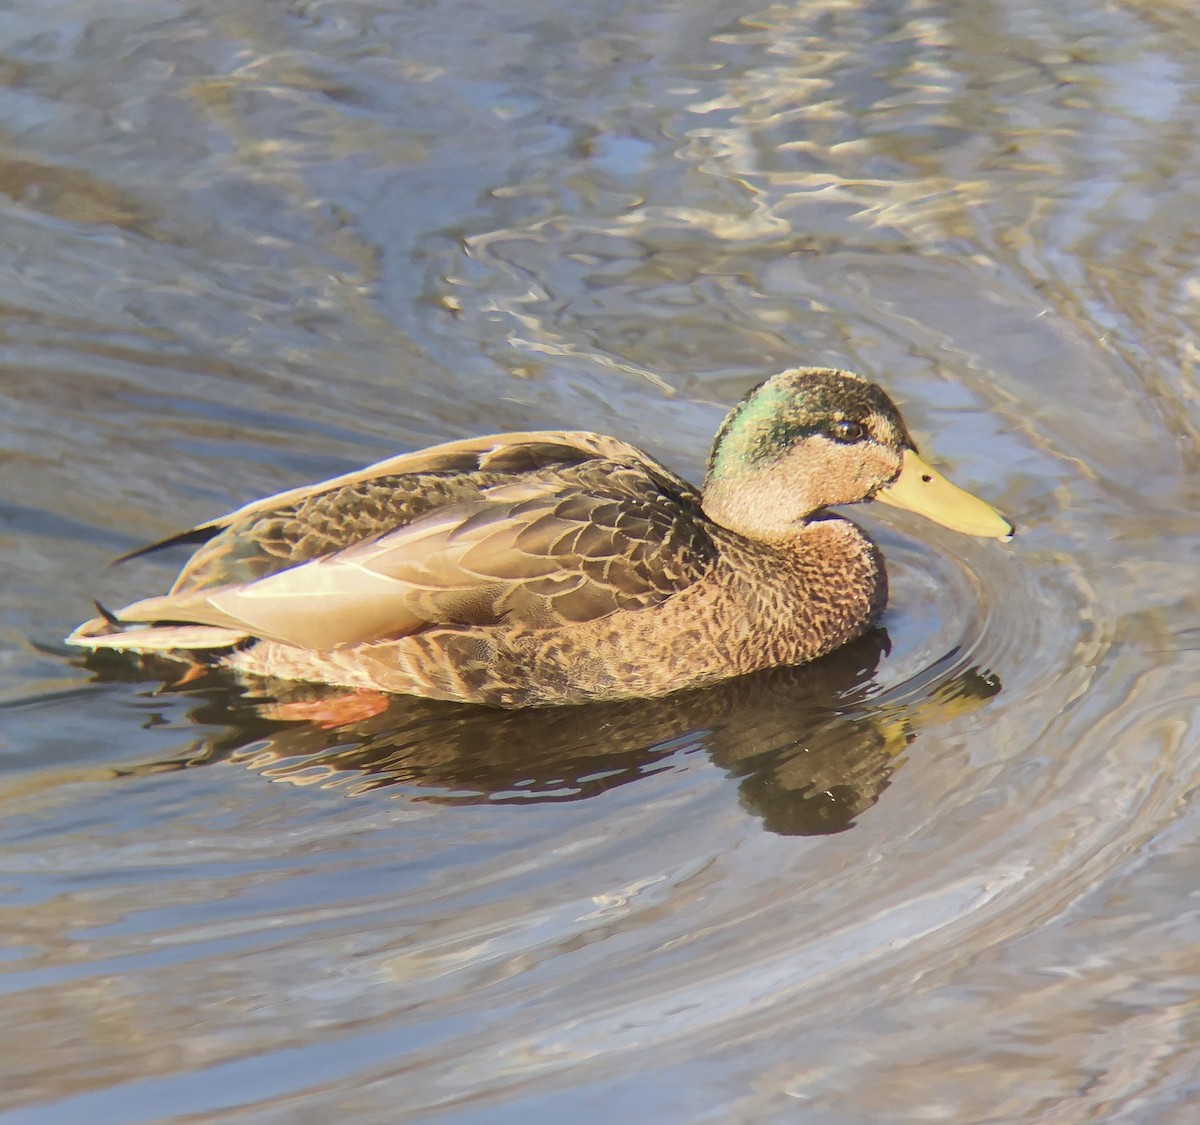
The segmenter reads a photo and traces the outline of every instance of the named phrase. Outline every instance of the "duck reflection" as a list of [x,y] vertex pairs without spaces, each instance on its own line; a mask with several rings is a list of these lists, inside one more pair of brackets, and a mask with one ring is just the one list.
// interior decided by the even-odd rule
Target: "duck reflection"
[[[192,720],[221,728],[186,758],[150,763],[124,773],[189,768],[220,761],[243,764],[270,778],[357,794],[397,786],[410,798],[445,804],[562,802],[584,799],[670,767],[677,755],[700,748],[738,783],[740,802],[769,831],[785,835],[820,835],[843,831],[880,798],[909,743],[936,718],[977,706],[1002,690],[997,677],[976,667],[961,667],[953,651],[909,684],[882,695],[872,676],[888,645],[886,632],[878,629],[809,666],[776,669],[665,698],[534,710],[508,711],[415,698],[357,694],[311,685],[262,680],[251,689],[216,671],[163,689],[197,697]],[[100,679],[129,678],[130,665],[96,656],[87,661]]]

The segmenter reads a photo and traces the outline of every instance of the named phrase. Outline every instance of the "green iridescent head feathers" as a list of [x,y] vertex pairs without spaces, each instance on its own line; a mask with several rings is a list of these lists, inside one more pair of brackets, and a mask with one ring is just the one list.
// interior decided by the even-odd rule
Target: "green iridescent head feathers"
[[714,441],[708,464],[707,476],[711,481],[777,460],[800,440],[831,431],[838,423],[849,422],[863,427],[869,439],[897,450],[914,445],[894,404],[878,386],[852,373],[831,369],[802,368],[786,371],[768,379],[751,390],[725,419]]

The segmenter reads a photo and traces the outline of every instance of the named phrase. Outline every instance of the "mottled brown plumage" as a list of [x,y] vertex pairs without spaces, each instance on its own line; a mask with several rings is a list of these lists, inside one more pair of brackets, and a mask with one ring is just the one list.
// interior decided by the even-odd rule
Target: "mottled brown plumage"
[[[658,695],[767,667],[804,663],[860,635],[885,605],[886,581],[881,556],[861,529],[823,509],[879,496],[974,534],[1003,536],[1011,529],[986,505],[953,488],[918,458],[896,407],[878,387],[846,372],[799,368],[756,387],[732,412],[716,437],[702,494],[632,445],[584,432],[520,433],[458,441],[397,457],[329,481],[266,498],[145,550],[176,543],[201,543],[167,596],[148,598],[80,626],[70,643],[138,651],[208,651],[243,672],[505,706],[522,706]],[[937,499],[962,508],[945,519]]]

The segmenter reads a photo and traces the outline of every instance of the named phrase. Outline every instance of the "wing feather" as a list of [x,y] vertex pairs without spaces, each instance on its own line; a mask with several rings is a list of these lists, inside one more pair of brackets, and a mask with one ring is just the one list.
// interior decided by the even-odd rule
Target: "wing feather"
[[595,620],[620,610],[656,605],[706,574],[717,553],[694,491],[641,454],[617,458],[591,455],[572,464],[523,468],[516,478],[477,481],[471,498],[434,509],[394,529],[249,581],[178,587],[169,595],[136,603],[117,613],[123,621],[196,623],[317,649],[328,649],[409,634],[437,624],[546,626]]
[[176,543],[206,541],[190,559],[171,590],[175,592],[253,581],[380,536],[434,512],[478,500],[486,492],[502,488],[506,496],[535,495],[542,482],[558,472],[599,457],[645,457],[630,446],[598,434],[554,431],[521,433],[466,439],[390,458],[360,470],[252,502],[220,518],[160,542],[151,549]]

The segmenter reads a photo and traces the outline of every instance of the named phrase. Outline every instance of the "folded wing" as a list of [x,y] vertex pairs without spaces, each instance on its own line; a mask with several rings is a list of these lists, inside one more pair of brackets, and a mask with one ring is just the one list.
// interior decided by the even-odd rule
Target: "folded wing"
[[213,524],[214,536],[189,563],[170,594],[135,603],[115,615],[123,622],[185,623],[317,649],[328,649],[410,634],[437,624],[543,627],[596,620],[619,610],[653,606],[700,579],[714,563],[716,551],[693,489],[625,443],[588,434],[529,434],[457,443],[386,462],[357,474],[252,504]]

